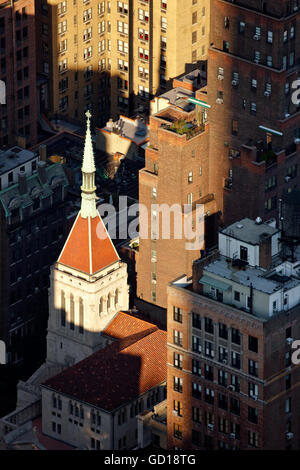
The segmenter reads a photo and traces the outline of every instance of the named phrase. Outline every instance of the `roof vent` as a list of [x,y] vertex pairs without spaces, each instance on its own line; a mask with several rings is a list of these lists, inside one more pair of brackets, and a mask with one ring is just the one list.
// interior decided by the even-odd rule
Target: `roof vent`
[[262,224],[262,220],[261,217],[257,217],[255,221],[255,222],[257,225],[261,225]]
[[236,228],[241,229],[243,228],[243,224],[239,223],[236,225]]

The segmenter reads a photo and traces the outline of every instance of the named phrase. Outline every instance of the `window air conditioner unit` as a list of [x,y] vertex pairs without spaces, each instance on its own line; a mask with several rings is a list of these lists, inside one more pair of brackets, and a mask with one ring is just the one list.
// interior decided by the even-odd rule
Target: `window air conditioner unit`
[[216,101],[217,104],[223,104],[223,99],[219,98],[217,98]]
[[291,116],[289,115],[291,114],[287,113],[285,114],[285,118],[287,118]]
[[218,76],[218,80],[223,80],[224,78],[224,76],[220,74]]
[[223,364],[227,364],[227,359],[223,359],[222,362]]
[[294,144],[295,142],[296,144],[300,142],[300,138],[295,138],[294,140]]
[[256,402],[258,400],[258,396],[253,394],[252,397]]
[[286,343],[289,345],[293,342],[293,338],[289,337],[290,338],[286,338]]
[[178,416],[178,411],[177,410],[173,410],[173,414],[174,416]]
[[290,366],[286,368],[286,372],[290,372],[291,370],[291,366]]
[[227,388],[232,391],[234,391],[234,386],[232,385],[228,385],[228,387]]
[[22,277],[20,275],[17,279],[17,281],[21,281],[22,279]]
[[264,96],[269,97],[270,96],[270,92],[269,91],[265,91],[264,94]]
[[236,80],[232,80],[232,86],[237,86],[238,85],[238,81]]
[[[286,176],[285,179],[286,183],[287,182],[289,181],[291,177],[290,176]],[[287,339],[288,339],[288,338],[287,337]]]
[[214,429],[214,425],[212,424],[208,424],[207,426],[209,430],[213,431]]
[[259,59],[254,59],[254,62],[257,64],[259,64],[260,59],[259,61]]
[[230,438],[235,439],[235,433],[231,433],[230,436]]
[[260,40],[260,36],[256,34],[253,36],[254,41],[255,40]]
[[286,438],[289,440],[293,438],[294,436],[295,435],[291,432],[287,432],[286,434]]

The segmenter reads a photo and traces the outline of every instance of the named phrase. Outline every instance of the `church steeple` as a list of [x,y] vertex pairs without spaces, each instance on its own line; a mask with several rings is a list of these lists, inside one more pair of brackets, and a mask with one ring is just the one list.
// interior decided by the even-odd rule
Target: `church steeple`
[[95,166],[93,150],[91,134],[90,127],[90,122],[91,114],[88,110],[86,114],[87,120],[87,127],[85,141],[83,160],[82,166],[81,171],[82,169],[81,204],[81,218],[93,217],[91,218],[97,217],[98,213],[96,207],[96,198],[95,173],[96,169]]

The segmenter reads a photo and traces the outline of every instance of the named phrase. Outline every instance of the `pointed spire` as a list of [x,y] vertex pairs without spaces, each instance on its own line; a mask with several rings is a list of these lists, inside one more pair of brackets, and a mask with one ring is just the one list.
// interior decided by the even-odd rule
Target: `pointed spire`
[[81,205],[81,216],[84,218],[90,217],[95,218],[98,214],[96,207],[96,198],[95,173],[96,169],[95,166],[93,150],[91,134],[90,129],[90,122],[91,114],[88,110],[86,114],[87,120],[87,126],[83,159],[82,168]]
[[90,128],[90,124],[91,114],[89,110],[85,114],[87,118],[87,127],[85,140],[84,153],[82,167],[82,171],[86,173],[91,173],[96,171],[94,160],[92,141]]

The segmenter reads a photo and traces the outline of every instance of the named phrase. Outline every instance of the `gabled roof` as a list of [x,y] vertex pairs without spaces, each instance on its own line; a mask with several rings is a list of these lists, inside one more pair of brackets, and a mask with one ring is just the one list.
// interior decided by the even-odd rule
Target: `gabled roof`
[[[57,392],[108,411],[114,410],[137,398],[142,394],[165,381],[167,374],[167,333],[157,328],[156,326],[135,318],[120,311],[113,322],[112,331],[114,338],[122,338],[114,342],[52,378],[43,385]],[[106,335],[109,329],[105,331]]]
[[57,262],[90,275],[95,273],[119,260],[119,257],[102,220],[100,216],[83,218],[79,212],[65,244],[59,257]]

